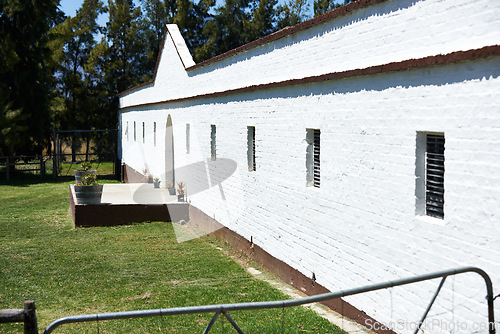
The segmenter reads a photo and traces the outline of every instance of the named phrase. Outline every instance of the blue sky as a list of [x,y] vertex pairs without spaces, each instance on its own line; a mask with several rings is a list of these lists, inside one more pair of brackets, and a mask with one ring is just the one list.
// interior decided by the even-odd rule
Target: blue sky
[[66,13],[66,15],[74,16],[76,12],[80,7],[83,2],[84,1],[66,0],[61,0],[60,5],[61,10]]
[[[60,2],[60,6],[62,10],[62,11],[66,13],[66,15],[75,16],[76,12],[81,6],[83,2],[83,0],[61,0]],[[105,24],[107,20],[107,15],[102,15],[99,19],[99,23],[101,26],[105,25]],[[140,1],[136,0],[134,1],[138,6],[139,2]],[[279,3],[285,2],[283,0],[279,0]],[[102,1],[106,4],[107,0]],[[218,0],[219,3],[220,0]]]
[[[76,13],[79,8],[80,10],[82,3],[83,5],[83,0],[61,0],[60,3],[60,7],[63,12],[67,15],[71,16],[75,16]],[[100,26],[105,26],[106,23],[108,18],[108,14],[104,14],[99,16],[98,22]]]

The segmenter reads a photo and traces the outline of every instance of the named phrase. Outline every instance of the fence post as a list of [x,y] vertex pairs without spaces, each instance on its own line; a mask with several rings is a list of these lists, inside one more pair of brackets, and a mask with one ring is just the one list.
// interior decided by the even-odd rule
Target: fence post
[[46,174],[46,159],[42,156],[40,156],[40,164],[41,174],[41,178],[45,178]]
[[52,164],[53,178],[57,178],[57,160],[56,162],[57,156],[57,143],[56,132],[57,131],[53,130],[53,151],[51,152],[52,154]]
[[72,156],[72,160],[71,164],[76,163],[76,147],[75,138],[75,134],[74,132],[72,136],[71,151]]
[[6,180],[9,181],[9,175],[10,165],[9,158],[7,155],[6,160]]
[[33,301],[25,301],[24,304],[24,334],[38,334],[36,311],[35,302]]

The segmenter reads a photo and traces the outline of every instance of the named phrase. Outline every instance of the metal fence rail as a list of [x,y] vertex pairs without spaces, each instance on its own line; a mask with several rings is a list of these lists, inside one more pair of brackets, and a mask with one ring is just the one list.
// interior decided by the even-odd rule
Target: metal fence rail
[[42,178],[46,176],[46,162],[48,157],[40,155],[35,155],[31,156],[0,156],[0,172],[5,172],[5,179],[9,181],[13,173],[17,173],[32,172],[39,173]]
[[108,129],[104,130],[53,130],[53,174],[54,178],[58,177],[62,164],[66,162],[73,164],[78,164],[84,161],[108,161],[114,163],[114,173],[118,178],[121,170],[117,155],[118,145],[118,129]]
[[442,287],[447,277],[454,275],[471,272],[479,274],[485,281],[487,293],[486,297],[487,301],[488,329],[490,334],[495,334],[494,311],[494,302],[492,282],[488,274],[481,269],[474,267],[464,267],[444,271],[381,283],[353,289],[345,290],[290,300],[228,304],[183,307],[149,310],[118,312],[99,314],[72,316],[61,318],[50,324],[45,330],[44,334],[50,334],[58,327],[64,324],[86,322],[94,322],[106,320],[139,318],[199,313],[215,313],[212,319],[205,329],[203,333],[208,333],[221,313],[224,315],[235,329],[240,333],[244,333],[243,331],[229,315],[229,311],[266,309],[292,307],[312,303],[364,293],[372,291],[395,287],[438,278],[442,278],[441,282],[426,310],[414,334],[417,334]]

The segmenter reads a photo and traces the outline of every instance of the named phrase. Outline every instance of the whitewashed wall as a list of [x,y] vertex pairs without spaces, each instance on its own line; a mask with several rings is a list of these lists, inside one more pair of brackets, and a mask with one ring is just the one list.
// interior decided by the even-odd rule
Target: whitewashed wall
[[[477,61],[255,92],[124,110],[120,116],[123,162],[139,171],[146,168],[156,176],[164,173],[165,128],[167,116],[171,115],[174,129],[175,163],[178,169],[210,160],[210,126],[217,125],[217,157],[231,159],[237,163],[236,171],[219,186],[189,193],[204,182],[203,168],[183,177],[188,184],[188,195],[193,204],[231,229],[255,243],[274,256],[309,276],[314,272],[318,282],[331,290],[344,289],[451,268],[471,265],[481,267],[491,275],[496,293],[500,284],[500,95],[500,59],[494,57]],[[191,72],[185,72],[171,40],[165,46],[155,84],[121,97],[121,107],[260,83],[366,66],[498,44],[500,1],[435,0],[411,1],[388,1],[235,56]],[[481,279],[472,274],[449,279],[429,318],[428,332],[452,332],[451,323],[455,323],[454,333],[488,332],[476,327],[486,323],[485,289]],[[446,141],[445,220],[415,215],[415,178],[416,138],[419,131],[444,132]],[[396,332],[413,333],[412,324],[419,320],[437,284],[433,282],[348,298],[349,302],[378,320],[393,324]],[[321,128],[321,185],[320,189],[306,187],[306,128]],[[247,125],[256,127],[257,172],[247,171]],[[186,155],[186,122],[191,126],[191,153]],[[152,123],[157,121],[157,146],[153,145]],[[142,121],[146,124],[146,139],[142,144]],[[133,121],[137,126],[137,141],[133,141]],[[128,140],[124,133],[128,121]]]
[[[171,26],[172,33],[165,40],[165,52],[163,52],[154,86],[123,95],[120,100],[121,106],[160,101],[248,86],[253,85],[361,68],[409,59],[478,48],[499,43],[500,27],[500,1],[492,0],[393,0],[380,3],[324,23],[279,40],[230,57],[204,67],[185,72],[177,52],[181,55],[186,67],[194,63],[182,46],[183,42],[175,26]],[[176,40],[177,49],[173,46]]]

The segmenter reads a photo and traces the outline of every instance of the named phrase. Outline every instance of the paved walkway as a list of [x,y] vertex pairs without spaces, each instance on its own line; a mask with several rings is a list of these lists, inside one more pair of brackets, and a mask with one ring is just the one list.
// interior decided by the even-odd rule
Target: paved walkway
[[104,184],[101,203],[120,204],[164,204],[177,202],[177,196],[169,194],[168,189],[163,188],[155,189],[153,184],[143,183],[128,183],[126,184]]

